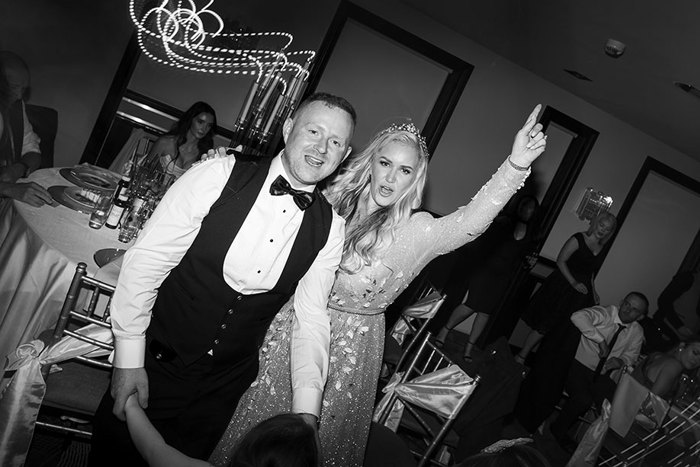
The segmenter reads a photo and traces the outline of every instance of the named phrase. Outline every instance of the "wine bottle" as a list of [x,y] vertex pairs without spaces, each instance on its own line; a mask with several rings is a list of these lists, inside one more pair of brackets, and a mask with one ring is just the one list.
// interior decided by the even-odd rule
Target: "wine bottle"
[[125,210],[128,206],[128,197],[126,192],[122,191],[119,195],[119,197],[114,201],[108,217],[105,222],[105,226],[111,229],[116,229],[118,226],[122,216]]
[[113,195],[113,202],[117,200],[122,194],[126,194],[126,192],[129,188],[131,180],[130,176],[128,174],[124,174],[119,181]]

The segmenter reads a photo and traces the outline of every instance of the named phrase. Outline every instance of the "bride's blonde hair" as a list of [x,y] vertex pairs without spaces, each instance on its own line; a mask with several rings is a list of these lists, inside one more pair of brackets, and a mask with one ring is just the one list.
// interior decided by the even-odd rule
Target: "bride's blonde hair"
[[[369,143],[365,149],[348,160],[339,174],[326,189],[326,195],[338,214],[346,219],[346,232],[343,259],[339,268],[345,272],[354,273],[375,260],[379,251],[393,243],[396,228],[410,217],[414,210],[420,207],[427,174],[428,152],[423,138],[413,124],[393,125],[377,134]],[[418,163],[415,169],[415,176],[407,190],[391,205],[381,207],[361,220],[356,219],[360,206],[367,207],[371,196],[370,191],[371,168],[374,158],[378,156],[386,146],[393,142],[401,144],[418,151]]]

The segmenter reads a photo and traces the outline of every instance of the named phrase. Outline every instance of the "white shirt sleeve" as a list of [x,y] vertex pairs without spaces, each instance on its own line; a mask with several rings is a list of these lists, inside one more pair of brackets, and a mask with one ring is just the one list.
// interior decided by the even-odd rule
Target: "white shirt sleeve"
[[634,365],[637,361],[639,357],[644,339],[644,335],[641,326],[637,323],[628,324],[629,329],[628,331],[629,335],[628,339],[625,340],[623,350],[619,357],[626,365]]
[[210,207],[218,198],[230,175],[236,159],[229,158],[204,162],[187,171],[166,193],[134,244],[125,255],[111,307],[111,318],[115,341],[114,366],[120,368],[138,368],[144,366],[145,344],[145,332],[150,323],[152,311],[158,289],[171,270],[180,262],[198,234],[203,219],[208,213]]
[[584,337],[596,343],[600,343],[606,340],[603,334],[596,327],[603,322],[605,318],[604,307],[597,306],[595,307],[585,308],[573,313],[570,319],[573,323],[581,332]]
[[40,139],[38,135],[33,131],[33,127],[29,121],[25,110],[24,103],[22,103],[23,117],[23,124],[24,130],[22,146],[21,155],[24,155],[28,153],[40,153],[40,146],[39,148]]
[[320,416],[322,396],[328,372],[330,336],[330,322],[327,306],[328,299],[343,252],[345,221],[334,213],[333,220],[326,245],[321,250],[310,268],[298,284],[294,298],[295,321],[292,334],[291,349],[291,369],[293,394],[292,411],[296,413],[308,413]]

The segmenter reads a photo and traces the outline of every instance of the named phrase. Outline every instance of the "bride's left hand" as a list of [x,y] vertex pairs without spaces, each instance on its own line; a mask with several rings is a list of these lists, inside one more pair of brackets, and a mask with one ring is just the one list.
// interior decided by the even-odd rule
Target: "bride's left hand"
[[515,137],[510,157],[511,163],[524,167],[529,167],[545,150],[547,137],[542,131],[543,125],[537,122],[537,118],[542,106],[538,104],[528,118],[524,125],[518,132]]

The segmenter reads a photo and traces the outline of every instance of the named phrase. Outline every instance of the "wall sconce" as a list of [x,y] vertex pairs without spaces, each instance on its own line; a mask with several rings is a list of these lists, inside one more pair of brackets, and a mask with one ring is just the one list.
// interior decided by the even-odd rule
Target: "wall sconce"
[[592,187],[588,187],[583,194],[576,210],[577,217],[582,220],[591,220],[601,213],[609,210],[613,202],[613,198],[600,191],[595,191]]

